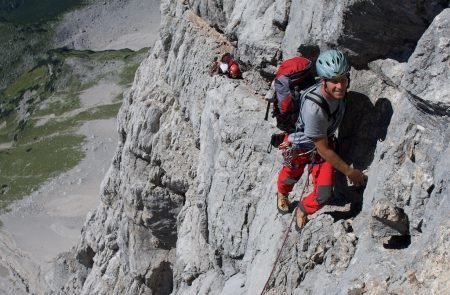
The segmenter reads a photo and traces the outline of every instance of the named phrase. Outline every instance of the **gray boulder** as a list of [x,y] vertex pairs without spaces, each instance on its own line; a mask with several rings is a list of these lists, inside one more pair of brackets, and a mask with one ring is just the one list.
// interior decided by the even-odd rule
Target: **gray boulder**
[[405,75],[402,80],[401,85],[408,97],[415,106],[424,111],[429,113],[448,117],[450,114],[450,86],[448,82],[450,78],[450,64],[449,59],[450,37],[450,9],[446,9],[441,14],[436,17],[419,42],[414,52],[409,60]]
[[382,238],[403,237],[408,236],[409,232],[409,222],[408,217],[401,208],[396,207],[386,199],[379,199],[374,205],[372,209],[372,217],[370,224],[371,236],[374,238]]

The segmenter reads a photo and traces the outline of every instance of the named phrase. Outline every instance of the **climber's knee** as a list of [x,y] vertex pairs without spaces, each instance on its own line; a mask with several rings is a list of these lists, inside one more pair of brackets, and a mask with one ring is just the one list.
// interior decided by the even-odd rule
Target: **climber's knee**
[[330,185],[328,186],[318,186],[317,193],[317,202],[322,205],[323,204],[327,203],[331,198],[332,194],[332,188],[334,188]]

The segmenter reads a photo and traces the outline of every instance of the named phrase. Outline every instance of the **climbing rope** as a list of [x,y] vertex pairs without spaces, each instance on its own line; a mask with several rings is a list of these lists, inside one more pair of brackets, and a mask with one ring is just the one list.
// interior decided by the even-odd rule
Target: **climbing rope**
[[[281,247],[279,250],[275,261],[269,276],[260,295],[263,295],[266,290],[273,275],[277,264],[281,255],[283,249],[286,243],[288,237],[291,230],[292,225],[296,217],[296,213],[294,213],[290,223],[288,227]],[[299,198],[299,205],[309,183],[309,177],[311,173],[311,165],[309,165],[308,170],[307,177],[301,194]],[[297,205],[296,210],[299,210],[299,207]]]

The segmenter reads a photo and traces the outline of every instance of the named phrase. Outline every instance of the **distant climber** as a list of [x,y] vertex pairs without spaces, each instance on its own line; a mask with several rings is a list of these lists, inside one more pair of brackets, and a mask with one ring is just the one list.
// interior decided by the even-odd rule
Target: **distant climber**
[[285,136],[284,140],[279,146],[283,156],[284,162],[278,177],[277,184],[278,189],[277,198],[277,207],[279,212],[283,214],[292,212],[293,208],[288,196],[295,184],[300,178],[305,168],[309,163],[313,182],[313,191],[300,201],[296,209],[296,229],[300,232],[307,220],[307,215],[313,214],[327,203],[332,195],[334,180],[333,170],[336,169],[346,175],[355,186],[360,186],[364,184],[364,176],[362,172],[346,164],[334,150],[335,134],[342,120],[345,109],[345,98],[349,84],[349,64],[346,55],[338,50],[329,50],[320,54],[316,62],[316,71],[321,80],[306,90],[301,96],[299,103],[300,109],[295,132]]
[[240,68],[238,64],[230,53],[225,53],[221,58],[220,60],[215,59],[211,64],[209,70],[209,72],[211,76],[217,74],[222,75],[226,75],[230,78],[236,79],[241,78],[241,72]]

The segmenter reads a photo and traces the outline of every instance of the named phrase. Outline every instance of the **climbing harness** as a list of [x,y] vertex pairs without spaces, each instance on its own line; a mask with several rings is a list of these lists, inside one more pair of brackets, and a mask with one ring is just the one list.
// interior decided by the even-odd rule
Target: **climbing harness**
[[281,150],[281,154],[283,157],[283,165],[290,168],[298,168],[302,165],[294,165],[293,160],[298,158],[301,157],[307,157],[303,160],[305,160],[304,164],[313,164],[317,154],[317,152],[316,148],[313,148],[309,150],[303,150],[295,148],[291,145],[287,145],[280,148]]
[[299,157],[305,156],[309,155],[308,162],[312,161],[316,153],[315,154],[316,149],[315,148],[305,151],[306,150],[301,150],[294,148],[292,145],[282,149],[283,162],[283,166],[284,165],[290,168],[298,168],[299,166],[293,164],[293,160]]
[[[296,213],[295,215],[294,213],[290,223],[288,227],[283,241],[281,247],[278,252],[277,256],[269,276],[260,294],[261,295],[263,295],[265,292],[273,275],[278,261],[281,255],[283,249],[286,243],[288,237],[291,230],[292,225],[296,217]],[[301,194],[299,198],[299,204],[303,198],[304,194],[305,194],[306,188],[309,184],[309,177],[311,173],[312,168],[310,163],[308,170],[308,171],[306,180]],[[297,206],[296,210],[299,210],[299,207]],[[308,153],[311,152],[310,150]]]

